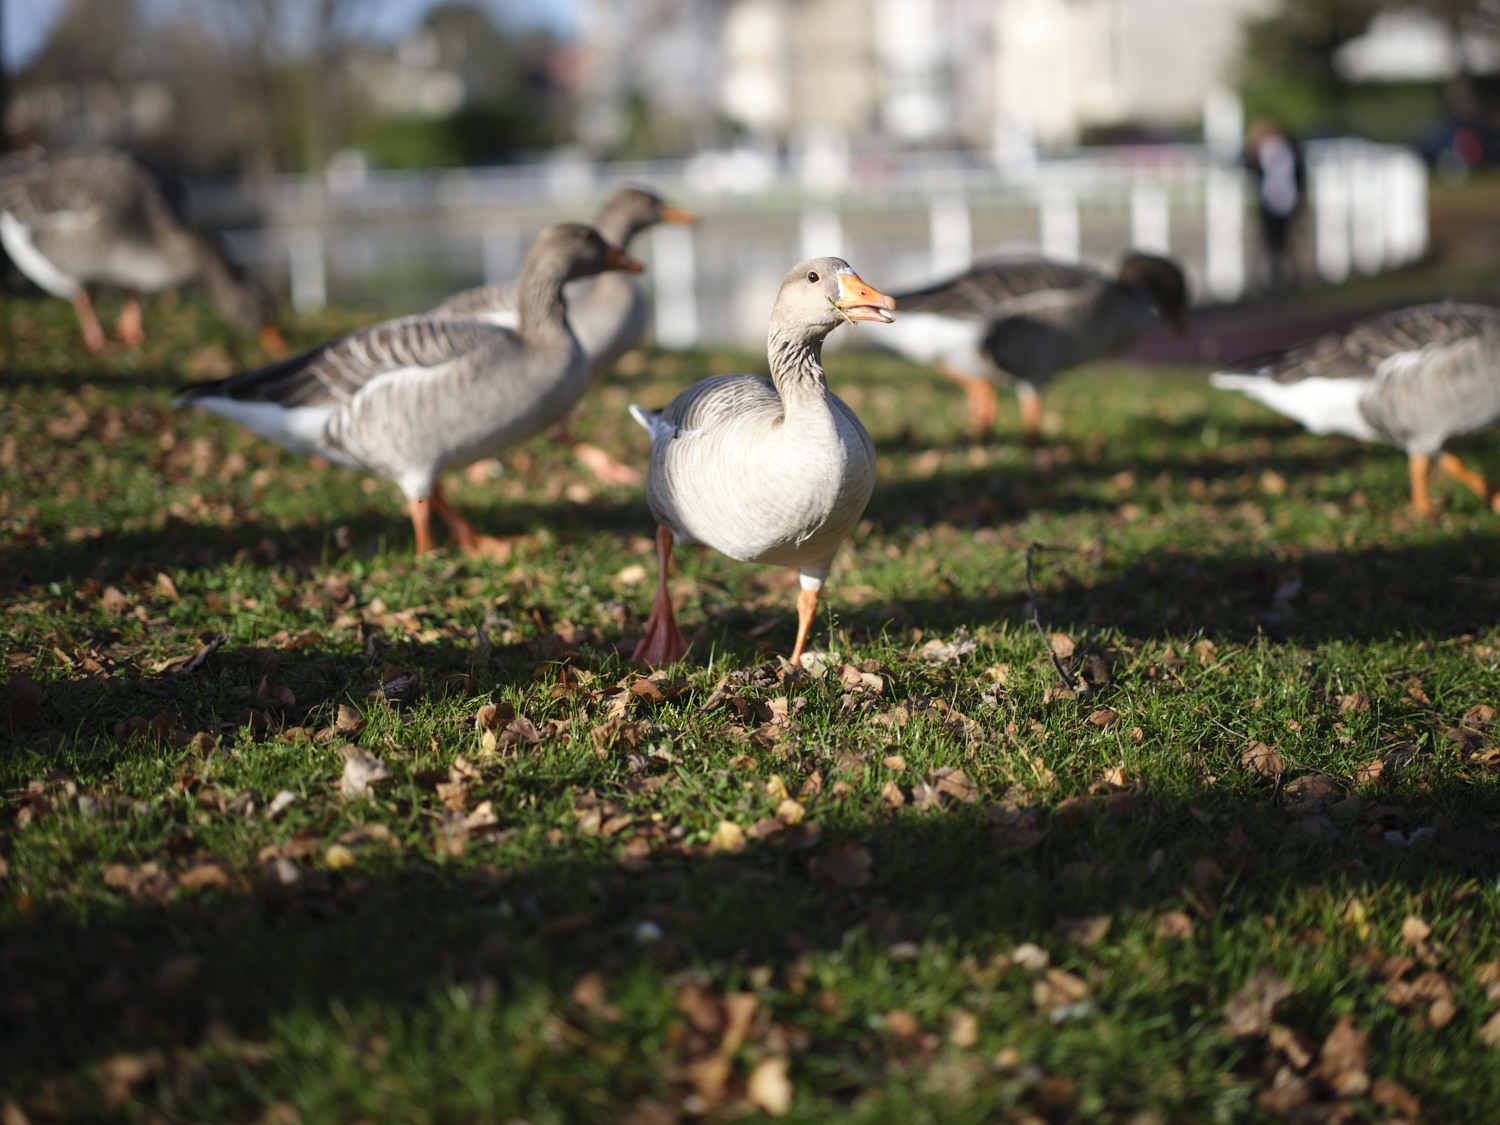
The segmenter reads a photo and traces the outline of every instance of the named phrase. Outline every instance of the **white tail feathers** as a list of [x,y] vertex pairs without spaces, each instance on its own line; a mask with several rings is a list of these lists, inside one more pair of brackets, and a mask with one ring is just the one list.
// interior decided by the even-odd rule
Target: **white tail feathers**
[[1314,434],[1339,433],[1362,440],[1381,440],[1381,436],[1364,417],[1359,404],[1371,381],[1366,378],[1340,378],[1310,377],[1284,384],[1264,374],[1218,372],[1210,375],[1210,383],[1216,388],[1241,392],[1299,423]]
[[630,404],[628,408],[630,414],[645,430],[655,440],[661,420],[661,411],[648,411],[635,404]]

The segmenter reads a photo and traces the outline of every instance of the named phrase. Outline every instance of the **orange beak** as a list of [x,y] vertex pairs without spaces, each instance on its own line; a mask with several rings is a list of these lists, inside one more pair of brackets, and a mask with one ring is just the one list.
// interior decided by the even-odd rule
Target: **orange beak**
[[697,221],[697,216],[692,213],[669,204],[663,206],[661,212],[661,221],[680,223],[693,226]]
[[842,299],[836,305],[850,320],[863,320],[890,323],[893,318],[884,310],[895,310],[897,306],[895,299],[872,288],[853,273],[840,271],[838,277]]
[[280,359],[286,356],[288,352],[288,346],[276,326],[268,324],[261,327],[259,334],[259,342],[262,348],[274,359]]
[[610,245],[606,258],[605,270],[620,270],[635,273],[643,272],[644,267],[640,262],[630,257],[622,250]]

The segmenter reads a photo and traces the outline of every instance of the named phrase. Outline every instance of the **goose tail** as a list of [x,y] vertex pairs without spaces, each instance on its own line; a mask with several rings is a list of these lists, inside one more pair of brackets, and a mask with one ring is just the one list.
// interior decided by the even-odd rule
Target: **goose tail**
[[1209,377],[1209,381],[1212,386],[1219,389],[1241,391],[1248,391],[1263,385],[1268,377],[1266,373],[1254,373],[1222,371],[1212,373]]
[[629,412],[636,422],[644,428],[654,441],[660,427],[662,412],[646,410],[636,404],[630,404],[628,408]]

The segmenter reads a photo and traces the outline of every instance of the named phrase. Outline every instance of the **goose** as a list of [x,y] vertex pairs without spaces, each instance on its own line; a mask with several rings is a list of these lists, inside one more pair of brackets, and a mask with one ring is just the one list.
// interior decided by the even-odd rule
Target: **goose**
[[997,408],[996,386],[1013,386],[1018,396],[1024,428],[1030,439],[1039,435],[1042,413],[1039,391],[1055,372],[1124,351],[1156,314],[1166,317],[1180,335],[1187,327],[1187,288],[1182,270],[1169,259],[1136,253],[1126,258],[1115,281],[1087,268],[1039,258],[1004,259],[979,264],[954,278],[912,292],[895,294],[903,315],[877,342],[918,364],[930,364],[965,388],[972,431],[982,436],[992,425]]
[[90,284],[115,285],[129,293],[116,326],[118,337],[130,347],[145,341],[138,296],[196,281],[205,285],[227,324],[248,335],[258,333],[261,345],[276,358],[288,351],[271,319],[272,301],[258,285],[235,272],[214,240],[188,227],[160,178],[132,155],[111,149],[81,149],[50,154],[35,148],[0,160],[0,243],[20,271],[47,293],[73,302],[87,350],[97,353],[105,348],[105,336],[87,291]]
[[438,474],[488,458],[554,424],[570,410],[589,382],[589,364],[568,323],[561,289],[568,280],[606,270],[638,271],[642,267],[588,226],[561,223],[543,231],[528,252],[519,281],[519,327],[514,330],[477,320],[420,314],[377,324],[291,360],[188,389],[178,399],[240,424],[298,454],[312,455],[394,480],[408,499],[418,556],[432,549],[431,516],[442,518],[457,545],[468,554],[508,558],[510,542],[481,534],[446,501]]
[[1437,467],[1500,513],[1500,497],[1482,475],[1442,448],[1449,437],[1479,431],[1500,423],[1500,308],[1445,302],[1407,308],[1364,320],[1343,331],[1243,366],[1254,370],[1215,373],[1209,377],[1214,387],[1238,391],[1289,417],[1314,434],[1343,434],[1366,442],[1384,442],[1403,449],[1408,457],[1412,509],[1422,518],[1434,513],[1427,483],[1435,457]]
[[769,379],[747,373],[701,379],[660,411],[629,410],[653,438],[647,485],[649,507],[657,522],[658,587],[644,633],[632,659],[657,666],[681,660],[687,648],[674,616],[666,581],[674,543],[707,545],[737,560],[797,568],[800,578],[797,634],[790,662],[798,666],[836,550],[861,518],[875,482],[875,449],[868,434],[850,407],[829,391],[821,359],[822,342],[841,322],[865,320],[889,323],[896,301],[865,284],[841,258],[821,257],[798,263],[782,281],[768,331]]
[[[637,344],[647,324],[647,301],[636,284],[625,274],[613,272],[571,282],[565,291],[570,324],[590,361],[594,384],[607,377],[620,357]],[[630,241],[639,233],[661,222],[695,224],[695,215],[669,204],[650,189],[626,186],[615,190],[597,213],[593,226],[612,244],[628,250]],[[515,282],[503,282],[467,289],[447,299],[431,311],[439,315],[473,317],[513,328],[517,322]],[[617,460],[595,445],[574,439],[564,422],[554,434],[604,483],[634,485],[644,483],[640,471]]]

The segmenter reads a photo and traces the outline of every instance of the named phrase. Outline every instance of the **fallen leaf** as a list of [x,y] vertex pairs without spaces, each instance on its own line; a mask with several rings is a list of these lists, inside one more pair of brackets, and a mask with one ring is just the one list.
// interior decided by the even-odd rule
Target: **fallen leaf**
[[1261,777],[1276,777],[1286,770],[1285,759],[1275,748],[1259,741],[1252,741],[1243,749],[1240,763],[1254,774]]
[[1500,1012],[1496,1012],[1482,1025],[1479,1031],[1480,1040],[1486,1045],[1500,1050]]
[[1368,1091],[1371,1082],[1365,1069],[1368,1059],[1368,1045],[1369,1033],[1355,1030],[1352,1015],[1346,1014],[1339,1018],[1335,1027],[1323,1044],[1320,1060],[1313,1074],[1323,1078],[1336,1096],[1343,1098],[1360,1097]]
[[1178,911],[1166,911],[1157,915],[1155,926],[1155,937],[1161,940],[1188,940],[1194,936],[1194,926],[1190,917],[1185,913]]
[[927,662],[940,665],[954,661],[971,652],[977,647],[977,641],[970,637],[966,626],[959,626],[949,643],[936,638],[925,643],[917,650],[916,655]]
[[1416,1119],[1421,1113],[1421,1103],[1403,1085],[1387,1076],[1383,1076],[1375,1080],[1370,1091],[1370,1099],[1377,1104],[1391,1108],[1411,1119]]
[[905,772],[906,764],[904,757],[900,755],[891,755],[882,758],[882,764],[885,768],[897,773]]
[[363,731],[368,724],[367,718],[355,708],[346,704],[341,704],[338,708],[334,725],[334,729],[338,734],[349,738],[353,738]]
[[602,761],[612,751],[622,747],[634,750],[648,735],[648,727],[646,723],[632,722],[620,717],[615,717],[591,729],[590,736],[596,754]]
[[1363,783],[1377,780],[1383,772],[1385,763],[1379,759],[1375,759],[1357,768],[1353,776],[1355,781]]
[[340,750],[346,760],[340,783],[341,793],[349,800],[373,797],[372,786],[393,777],[391,772],[384,762],[372,756],[353,743],[347,743]]
[[1065,660],[1072,656],[1075,650],[1075,643],[1068,635],[1060,633],[1050,633],[1048,638],[1052,651],[1061,659]]
[[1037,981],[1033,984],[1032,997],[1036,1006],[1050,1012],[1082,1000],[1089,995],[1090,988],[1082,978],[1060,969],[1050,968],[1043,979]]
[[1034,972],[1039,972],[1047,968],[1050,963],[1050,956],[1047,951],[1033,943],[1028,942],[1017,946],[1008,953],[1009,960],[1015,964]]
[[812,861],[812,867],[824,879],[842,889],[853,889],[867,885],[871,880],[872,855],[862,846],[846,841],[836,841],[830,845],[826,852]]
[[1293,994],[1293,988],[1269,967],[1263,967],[1254,974],[1231,999],[1226,1008],[1226,1032],[1237,1038],[1263,1034],[1270,1026],[1276,1006]]
[[793,1098],[793,1086],[788,1077],[788,1060],[780,1057],[768,1057],[760,1061],[752,1072],[746,1086],[746,1096],[750,1102],[769,1116],[780,1117],[788,1114]]
[[789,826],[797,825],[805,818],[806,808],[801,802],[789,797],[784,797],[778,804],[776,811],[776,817]]
[[1341,712],[1345,714],[1357,714],[1367,712],[1370,707],[1370,697],[1361,690],[1351,694],[1338,696],[1338,705]]
[[1402,945],[1419,945],[1425,942],[1432,932],[1432,927],[1417,915],[1408,915],[1403,922],[1401,932]]
[[1076,917],[1058,916],[1055,925],[1055,929],[1059,938],[1065,942],[1086,947],[1097,945],[1106,935],[1112,923],[1112,916],[1108,915]]
[[610,1022],[616,1022],[621,1019],[622,1013],[618,1007],[608,1002],[607,995],[607,980],[600,971],[591,971],[580,977],[571,991],[571,999],[583,1009],[591,1014]]
[[883,1019],[887,1031],[899,1038],[906,1039],[913,1039],[921,1033],[921,1024],[914,1015],[907,1011],[896,1009],[885,1013]]
[[901,788],[892,780],[887,780],[884,784],[881,791],[881,807],[885,809],[896,809],[902,807],[907,801]]
[[1102,708],[1095,711],[1088,716],[1086,722],[1102,730],[1113,726],[1119,722],[1119,715],[1116,711],[1106,708]]
[[980,1029],[978,1019],[973,1013],[966,1011],[958,1011],[950,1018],[948,1028],[948,1040],[954,1046],[963,1050],[970,1049],[978,1043]]
[[[97,1072],[106,1109],[112,1112],[119,1110],[131,1099],[135,1090],[164,1068],[165,1060],[160,1051],[153,1050],[143,1054],[117,1054],[107,1059],[97,1067]],[[4,1125],[28,1125],[28,1118],[14,1102],[7,1102],[0,1118]]]
[[278,791],[265,811],[264,815],[268,819],[274,819],[298,800],[297,794],[284,789]]
[[710,848],[715,851],[725,851],[735,855],[745,849],[745,834],[743,829],[733,821],[721,820],[710,838],[709,843]]
[[335,843],[328,848],[324,856],[325,865],[330,869],[337,870],[354,866],[357,861],[350,848],[341,843]]
[[1330,803],[1341,797],[1341,791],[1337,784],[1328,777],[1316,774],[1297,778],[1286,785],[1285,790],[1288,797],[1302,809]]
[[1273,1023],[1269,1029],[1267,1041],[1272,1050],[1280,1051],[1297,1070],[1306,1070],[1315,1058],[1314,1045],[1301,1033],[1284,1025]]
[[224,888],[230,885],[229,875],[221,864],[214,862],[200,864],[189,869],[178,878],[179,885],[185,888],[212,887]]

